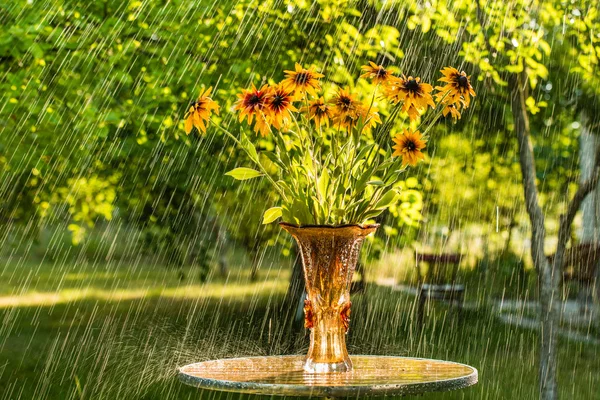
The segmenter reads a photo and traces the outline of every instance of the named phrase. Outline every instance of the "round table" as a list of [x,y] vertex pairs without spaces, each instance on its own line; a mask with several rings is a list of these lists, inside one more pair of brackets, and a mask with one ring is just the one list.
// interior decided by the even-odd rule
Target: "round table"
[[459,389],[474,385],[478,380],[477,370],[470,366],[454,362],[426,359],[385,356],[373,356],[361,355],[351,356],[354,370],[344,373],[320,374],[310,374],[303,371],[304,356],[290,356],[251,357],[213,360],[187,365],[179,369],[179,378],[183,383],[200,388],[223,391],[267,395],[324,397],[344,397],[418,394]]

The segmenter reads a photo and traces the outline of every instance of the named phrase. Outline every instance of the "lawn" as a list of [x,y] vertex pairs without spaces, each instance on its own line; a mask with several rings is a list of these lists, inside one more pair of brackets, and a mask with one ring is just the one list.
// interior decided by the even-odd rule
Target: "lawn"
[[[198,283],[192,270],[182,283],[174,270],[154,266],[98,265],[59,266],[41,262],[34,265],[5,265],[0,276],[0,399],[154,399],[241,398],[237,395],[203,391],[183,386],[176,378],[176,366],[216,357],[251,355],[303,353],[307,345],[306,337],[289,332],[286,313],[280,308],[289,276],[287,267],[264,268],[256,282],[249,282],[247,269],[232,269],[227,278],[212,276],[207,283]],[[475,366],[479,370],[480,384],[467,390],[420,398],[427,399],[537,399],[537,332],[503,324],[487,310],[455,312],[440,304],[429,310],[426,326],[422,330],[413,324],[414,297],[372,285],[365,294],[355,295],[349,339],[350,353],[400,355],[454,360]],[[560,345],[560,384],[562,398],[595,399],[600,387],[600,349],[596,346],[563,341]]]

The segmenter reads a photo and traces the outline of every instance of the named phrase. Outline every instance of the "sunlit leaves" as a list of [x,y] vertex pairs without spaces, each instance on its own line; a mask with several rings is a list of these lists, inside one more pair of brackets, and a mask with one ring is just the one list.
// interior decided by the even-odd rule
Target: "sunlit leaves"
[[398,197],[398,193],[395,189],[391,189],[384,194],[375,205],[373,209],[380,210],[384,210],[395,203]]
[[317,186],[318,197],[324,200],[327,199],[328,194],[329,182],[329,173],[327,169],[324,169],[321,175],[318,179]]
[[281,207],[272,207],[265,211],[263,215],[263,219],[262,223],[264,224],[268,224],[276,220],[281,217],[283,212]]
[[242,180],[240,181],[251,179],[258,177],[262,175],[260,172],[250,168],[243,167],[239,167],[234,169],[224,174],[230,176],[237,180]]
[[526,100],[526,105],[529,112],[533,115],[537,114],[540,110],[540,107],[545,107],[547,106],[547,102],[543,101],[537,102],[535,100],[532,96],[529,96]]

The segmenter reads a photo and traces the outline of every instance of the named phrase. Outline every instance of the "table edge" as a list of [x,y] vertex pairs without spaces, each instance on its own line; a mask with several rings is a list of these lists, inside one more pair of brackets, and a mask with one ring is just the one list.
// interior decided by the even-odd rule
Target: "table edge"
[[[341,386],[311,386],[287,384],[264,384],[253,382],[244,382],[204,378],[190,375],[182,371],[184,368],[203,363],[216,360],[208,360],[201,362],[189,364],[178,368],[178,378],[182,383],[197,388],[218,391],[264,395],[290,396],[343,397],[360,395],[365,396],[405,395],[456,390],[472,386],[478,382],[478,370],[469,365],[452,361],[412,357],[364,355],[355,355],[349,357],[384,358],[389,358],[432,361],[463,366],[473,371],[468,375],[431,382],[425,382],[402,384],[363,385]],[[275,357],[297,358],[301,355],[289,355],[285,356],[262,356],[227,358],[217,361],[229,360],[252,359]]]

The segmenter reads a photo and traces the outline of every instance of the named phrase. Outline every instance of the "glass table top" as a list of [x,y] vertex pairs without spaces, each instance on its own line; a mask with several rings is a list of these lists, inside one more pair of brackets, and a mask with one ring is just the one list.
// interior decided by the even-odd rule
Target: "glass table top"
[[417,394],[460,389],[473,385],[478,382],[478,374],[475,368],[455,362],[427,359],[383,356],[371,356],[361,355],[351,356],[353,370],[349,372],[325,374],[311,374],[303,371],[304,356],[290,356],[251,357],[213,360],[187,365],[179,369],[179,379],[186,384],[200,388],[232,392],[289,396],[332,397],[395,395]]

